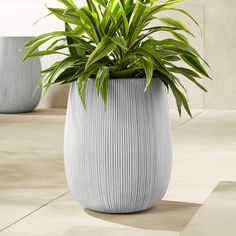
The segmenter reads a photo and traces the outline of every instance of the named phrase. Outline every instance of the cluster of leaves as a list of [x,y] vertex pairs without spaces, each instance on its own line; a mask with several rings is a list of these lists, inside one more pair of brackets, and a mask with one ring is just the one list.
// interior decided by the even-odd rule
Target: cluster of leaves
[[[174,7],[185,0],[87,0],[87,5],[79,8],[73,0],[57,0],[65,6],[64,8],[49,8],[50,14],[54,15],[65,23],[65,30],[47,33],[33,38],[24,45],[28,50],[23,61],[30,57],[40,57],[55,54],[61,54],[65,56],[63,60],[57,62],[43,72],[42,82],[46,91],[53,83],[58,83],[63,84],[77,81],[78,85],[78,91],[85,108],[86,102],[86,85],[89,78],[95,79],[97,93],[101,95],[105,104],[107,100],[109,79],[114,78],[146,78],[146,91],[150,84],[151,80],[157,78],[162,80],[168,89],[171,89],[175,97],[180,115],[182,106],[191,117],[191,114],[185,94],[186,90],[177,76],[182,75],[194,83],[201,89],[206,91],[198,80],[203,76],[210,78],[203,65],[204,61],[197,51],[192,47],[184,34],[192,34],[183,22],[176,18],[170,17],[159,17],[157,14],[163,11],[176,11],[185,15],[194,21],[198,25],[191,15],[182,9]],[[152,33],[166,32],[171,36],[161,40],[153,39]],[[45,50],[35,50],[46,42],[50,44]],[[175,65],[181,60],[187,66],[183,67]],[[153,21],[156,26],[149,26]]]

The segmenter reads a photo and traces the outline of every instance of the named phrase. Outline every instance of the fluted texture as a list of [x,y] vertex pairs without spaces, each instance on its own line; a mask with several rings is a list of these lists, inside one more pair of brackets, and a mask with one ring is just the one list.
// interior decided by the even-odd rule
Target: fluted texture
[[26,51],[20,51],[26,41],[30,39],[30,37],[1,37],[0,40],[0,113],[13,113],[28,112],[33,110],[38,104],[40,100],[41,96],[41,87],[35,94],[35,90],[41,77],[40,73],[41,71],[41,65],[39,59],[35,59],[29,60],[24,63],[20,63]]
[[171,169],[172,157],[172,147],[171,132],[167,99],[166,90],[161,81],[153,80],[145,95],[144,93],[145,83],[145,79],[124,79],[110,80],[108,101],[105,112],[103,103],[96,93],[95,85],[95,81],[91,79],[88,81],[87,94],[87,111],[84,111],[82,104],[78,95],[76,82],[71,85],[68,103],[65,130],[65,140],[64,153],[66,174],[70,190],[78,201],[85,207],[99,212],[120,213],[124,213],[140,211],[152,207],[162,198],[166,191],[169,181]]

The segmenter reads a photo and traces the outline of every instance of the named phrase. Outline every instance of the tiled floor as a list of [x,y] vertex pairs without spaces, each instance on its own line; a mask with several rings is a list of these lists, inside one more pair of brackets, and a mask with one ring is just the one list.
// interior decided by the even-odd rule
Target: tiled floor
[[187,116],[179,119],[176,112],[171,111],[174,146],[174,158],[172,176],[168,191],[160,205],[148,211],[131,215],[109,215],[96,213],[82,208],[72,197],[68,190],[64,175],[63,162],[63,133],[65,114],[65,110],[54,110],[52,111],[40,111],[19,115],[0,115],[0,236],[49,236],[112,235],[145,235],[166,236],[179,235],[202,204],[208,197],[219,181],[236,181],[236,111],[193,111],[194,119],[190,120]]
[[185,228],[181,236],[215,236],[232,235],[232,236],[236,235],[236,228],[235,224],[236,216],[236,182],[220,182],[216,187],[209,197],[197,212]]

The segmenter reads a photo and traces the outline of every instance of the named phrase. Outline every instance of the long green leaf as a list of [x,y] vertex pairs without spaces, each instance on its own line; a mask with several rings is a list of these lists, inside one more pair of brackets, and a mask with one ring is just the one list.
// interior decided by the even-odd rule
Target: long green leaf
[[180,12],[190,18],[198,27],[202,35],[202,30],[199,24],[194,18],[193,16],[184,10],[183,9],[175,8],[170,8],[167,10],[171,10]]
[[94,38],[96,43],[98,43],[100,41],[101,37],[101,33],[98,26],[99,24],[99,22],[97,18],[96,19],[96,14],[92,14],[86,7],[82,7],[81,9],[77,10],[77,13],[79,17],[83,19],[90,28],[90,34],[93,35],[93,39]]
[[57,8],[48,8],[48,9],[50,12],[61,20],[65,22],[77,25],[81,24],[80,18],[74,15],[66,13],[67,12],[63,9]]
[[49,40],[55,37],[67,36],[71,37],[76,38],[80,37],[80,32],[72,32],[58,31],[54,31],[56,32],[51,32],[37,36],[38,37],[34,37],[28,41],[24,44],[24,47],[29,47],[36,43],[38,41],[42,39],[46,39],[47,38]]
[[100,93],[103,99],[105,105],[107,101],[108,91],[109,75],[109,67],[104,66],[102,67],[101,67],[97,73],[96,78],[96,89],[99,96]]
[[76,8],[76,6],[73,1],[74,0],[57,0],[60,2],[66,6],[66,7],[75,8]]
[[97,48],[93,51],[88,59],[86,66],[87,69],[91,64],[92,64],[97,61],[106,56],[113,50],[116,48],[116,44],[108,37],[104,37],[101,42],[97,45]]
[[129,25],[126,15],[126,13],[123,7],[121,0],[117,0],[119,3],[120,7],[120,11],[123,19],[124,33],[124,37],[126,38],[129,32]]
[[[78,54],[77,55],[77,50],[73,47],[69,47],[69,51],[72,57],[73,56],[77,56]],[[70,26],[66,21],[65,24],[65,31],[68,32],[73,32],[72,28]],[[68,36],[66,36],[68,46],[69,45],[70,45],[74,43],[74,42],[73,38],[72,38]]]
[[201,89],[206,92],[207,92],[206,88],[195,79],[194,77],[200,78],[200,76],[193,71],[187,68],[177,67],[173,67],[175,68],[169,68],[170,71],[174,73],[178,73],[183,75],[198,86]]
[[144,91],[145,93],[150,84],[153,76],[153,60],[149,57],[145,58],[142,58],[142,61],[144,68],[146,76],[146,84],[145,91]]
[[162,17],[157,19],[161,20],[160,21],[167,25],[169,25],[183,30],[190,34],[194,37],[194,36],[191,32],[180,20],[176,18],[166,17]]
[[203,75],[209,78],[210,78],[207,72],[200,62],[196,57],[193,57],[185,55],[181,55],[181,57],[186,63],[192,67],[197,71]]
[[163,10],[169,9],[169,8],[177,5],[187,0],[171,0],[173,1],[168,1],[165,3],[158,5],[153,6],[150,11],[148,15],[149,17],[152,16],[157,13]]
[[93,0],[96,2],[100,4],[101,6],[106,7],[108,2],[107,0]]
[[146,6],[144,5],[139,1],[138,1],[135,7],[134,11],[133,11],[129,21],[129,25],[128,42],[128,47],[131,47],[133,44],[134,40],[140,32],[142,28],[141,29],[140,24],[146,23],[141,20],[146,9]]
[[86,94],[87,86],[87,82],[89,78],[89,73],[83,73],[80,77],[79,75],[78,82],[78,92],[82,102],[84,108],[86,111]]
[[41,40],[37,42],[32,46],[31,47],[26,54],[22,60],[23,62],[27,60],[26,59],[30,57],[30,56],[36,49],[47,41],[48,41],[48,38]]
[[127,47],[126,40],[125,42],[124,38],[117,36],[116,37],[112,37],[110,38],[111,40],[112,41],[117,45],[126,50],[128,50]]

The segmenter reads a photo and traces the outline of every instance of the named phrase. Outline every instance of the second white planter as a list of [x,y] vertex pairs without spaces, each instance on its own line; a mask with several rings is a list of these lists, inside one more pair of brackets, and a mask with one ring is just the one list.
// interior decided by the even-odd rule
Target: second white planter
[[85,111],[80,100],[77,90],[77,83],[72,83],[70,90],[65,129],[65,140],[64,153],[66,174],[70,190],[78,201],[85,207],[99,212],[120,213],[124,213],[141,211],[152,207],[160,201],[166,192],[170,177],[172,160],[172,147],[171,130],[166,91],[164,84],[159,80],[153,79],[149,88],[144,95],[145,79],[114,79],[109,81],[109,93],[107,105],[105,110],[101,98],[96,94],[95,81],[89,78],[87,88],[87,110]]
[[24,63],[21,62],[26,52],[22,50],[20,50],[23,46],[25,42],[31,39],[31,37],[0,37],[0,113],[16,113],[29,112],[33,111],[38,104],[41,98],[42,88],[40,87],[37,91],[36,89],[41,78],[41,64],[39,59],[31,59]]

